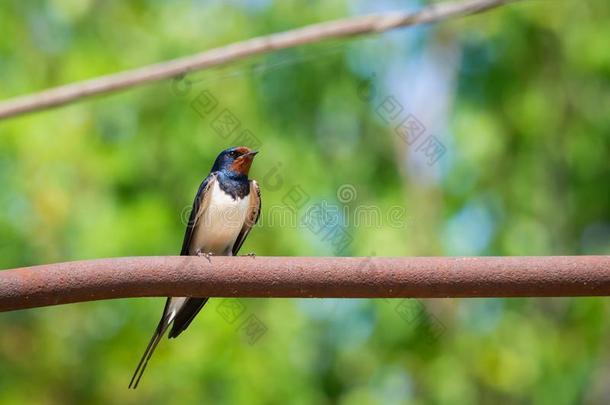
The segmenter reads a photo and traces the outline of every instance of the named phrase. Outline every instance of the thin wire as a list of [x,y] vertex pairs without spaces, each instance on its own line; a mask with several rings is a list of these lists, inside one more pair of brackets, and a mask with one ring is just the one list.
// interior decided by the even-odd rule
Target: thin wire
[[229,73],[209,78],[189,79],[190,84],[200,84],[220,81],[240,76],[249,73],[255,75],[261,75],[272,70],[274,70],[317,59],[321,56],[325,56],[335,54],[345,50],[346,44],[338,44],[322,51],[313,53],[308,55],[301,55],[274,63],[255,63],[248,66],[247,68],[230,71]]

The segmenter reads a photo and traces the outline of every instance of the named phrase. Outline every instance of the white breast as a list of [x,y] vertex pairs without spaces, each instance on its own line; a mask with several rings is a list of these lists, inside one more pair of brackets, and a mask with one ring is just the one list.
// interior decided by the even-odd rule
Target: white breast
[[[209,204],[197,221],[197,225],[189,247],[189,255],[195,255],[199,249],[202,253],[212,253],[216,255],[232,255],[232,248],[245,222],[249,208],[251,194],[242,199],[233,199],[220,188],[216,180],[210,191]],[[186,301],[186,297],[172,297],[167,311],[172,317],[176,315]]]
[[218,255],[231,255],[231,251],[234,243],[245,222],[249,210],[250,200],[250,194],[242,199],[238,198],[234,199],[223,191],[216,180],[210,190],[209,204],[198,221],[196,229],[189,250],[189,254],[195,254],[198,249],[204,253],[212,253]]

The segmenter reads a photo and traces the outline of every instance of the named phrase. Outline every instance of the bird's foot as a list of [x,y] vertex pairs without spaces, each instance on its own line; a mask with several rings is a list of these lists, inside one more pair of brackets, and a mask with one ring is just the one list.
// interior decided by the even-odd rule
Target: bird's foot
[[202,257],[206,258],[211,264],[211,257],[214,256],[214,253],[209,252],[205,252],[205,253],[198,249],[196,252],[196,253],[198,257]]
[[247,256],[253,258],[253,259],[256,258],[256,254],[253,252],[251,252],[243,256]]

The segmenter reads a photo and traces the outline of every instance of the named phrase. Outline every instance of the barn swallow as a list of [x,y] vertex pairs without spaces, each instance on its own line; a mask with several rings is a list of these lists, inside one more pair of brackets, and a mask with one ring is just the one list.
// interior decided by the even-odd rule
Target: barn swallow
[[[233,256],[237,254],[252,227],[256,224],[260,213],[261,203],[259,187],[256,181],[248,179],[249,171],[257,151],[253,151],[246,147],[234,147],[221,152],[216,159],[210,173],[202,182],[195,197],[180,254],[184,256],[193,255],[208,257],[214,255]],[[149,361],[157,345],[170,326],[169,338],[175,338],[183,332],[206,303],[209,298],[179,297],[168,297],[159,323],[132,377],[129,388],[136,388]]]

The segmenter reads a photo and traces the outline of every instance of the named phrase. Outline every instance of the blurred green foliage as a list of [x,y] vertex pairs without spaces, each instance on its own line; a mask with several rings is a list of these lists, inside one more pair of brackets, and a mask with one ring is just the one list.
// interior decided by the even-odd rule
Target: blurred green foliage
[[[346,226],[352,241],[340,255],[525,255],[610,254],[610,2],[529,1],[459,20],[361,38],[310,45],[187,76],[192,85],[177,92],[169,81],[0,122],[0,268],[100,257],[177,254],[185,227],[180,218],[219,151],[233,144],[237,135],[219,136],[210,125],[215,116],[200,116],[190,104],[206,89],[218,100],[218,108],[228,108],[262,143],[251,175],[262,184],[263,220],[241,250],[262,255],[332,255],[337,253],[308,229],[265,221],[273,207],[286,207],[285,195],[297,185],[314,202],[340,203],[336,190],[347,183],[357,192],[346,205],[378,206],[384,214],[396,206],[404,208],[401,226]],[[126,390],[132,372],[161,312],[162,298],[105,301],[0,314],[0,402],[8,404],[123,403],[385,404],[422,403],[607,403],[610,397],[609,307],[607,299],[386,300],[240,300],[244,313],[232,324],[221,314],[222,299],[212,300],[183,337],[160,345],[137,392]],[[350,15],[422,5],[416,2],[307,2],[236,1],[232,2],[172,1],[5,1],[0,12],[0,99],[205,50],[254,36]],[[442,142],[447,152],[433,165],[422,164],[422,154],[401,140],[377,109],[386,96],[393,96]],[[242,324],[252,314],[267,330],[253,343]],[[374,92],[363,96],[363,86],[373,86]]]

